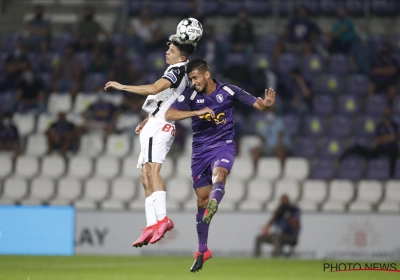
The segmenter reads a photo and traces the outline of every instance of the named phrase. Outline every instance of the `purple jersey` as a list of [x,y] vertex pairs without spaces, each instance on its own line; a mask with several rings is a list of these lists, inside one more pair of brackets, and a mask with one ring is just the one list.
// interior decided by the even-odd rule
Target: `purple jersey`
[[221,83],[216,80],[216,90],[210,94],[196,92],[193,88],[189,88],[184,91],[170,107],[183,111],[188,109],[192,111],[199,110],[208,107],[215,112],[215,119],[211,118],[210,114],[192,117],[193,143],[192,145],[194,153],[197,151],[205,152],[224,145],[228,143],[233,143],[234,135],[234,121],[233,117],[234,105],[237,101],[252,107],[256,98],[237,86]]

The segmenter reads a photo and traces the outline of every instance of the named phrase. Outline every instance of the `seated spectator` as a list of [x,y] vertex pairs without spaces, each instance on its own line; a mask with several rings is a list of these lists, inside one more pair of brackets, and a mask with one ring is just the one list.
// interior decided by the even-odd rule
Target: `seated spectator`
[[40,5],[36,5],[34,8],[34,18],[27,23],[26,30],[28,34],[27,46],[29,51],[40,52],[47,52],[49,49],[51,41],[51,25],[49,20],[44,19],[44,8]]
[[396,94],[396,86],[398,70],[396,61],[392,58],[391,53],[391,47],[387,44],[383,44],[380,51],[373,64],[371,72],[370,83],[368,91],[368,95],[372,95],[378,92],[386,91],[388,100],[390,102],[392,102]]
[[249,18],[246,10],[243,9],[239,11],[237,18],[237,22],[232,26],[231,33],[231,42],[233,45],[233,50],[237,52],[247,53],[249,56],[253,53],[255,41],[255,37],[253,25]]
[[113,133],[115,129],[115,125],[118,117],[119,112],[114,104],[110,102],[105,100],[105,96],[102,92],[98,94],[98,100],[91,104],[85,112],[83,112],[83,116],[85,119],[85,124],[84,131],[104,133],[107,136]]
[[132,20],[130,34],[132,38],[133,47],[135,51],[142,55],[147,55],[147,53],[156,49],[161,48],[165,46],[165,37],[164,32],[160,23],[154,19],[148,6],[142,6],[139,17]]
[[41,80],[37,78],[31,69],[27,68],[23,74],[23,77],[18,86],[17,93],[16,91],[17,110],[20,112],[25,112],[30,110],[34,110],[38,113],[41,113],[45,111],[45,93],[43,84]]
[[293,246],[297,245],[300,228],[300,209],[297,207],[291,204],[287,195],[282,195],[280,204],[267,224],[262,230],[262,233],[256,237],[254,252],[254,257],[261,257],[261,247],[264,242],[271,244],[274,248],[272,252],[272,257],[277,257],[281,256],[282,252],[282,246],[287,245]]
[[82,65],[79,59],[74,55],[74,49],[72,45],[68,45],[65,49],[64,54],[61,58],[57,66],[54,68],[52,86],[54,92],[69,92],[74,98],[80,89],[82,77]]
[[342,160],[347,157],[354,155],[364,157],[368,159],[375,158],[381,156],[388,156],[390,163],[390,176],[393,177],[395,172],[396,159],[399,154],[399,149],[398,144],[400,139],[398,125],[393,121],[392,116],[392,111],[390,107],[387,107],[384,112],[382,120],[377,124],[375,131],[375,146],[372,148],[367,147],[357,144],[344,151],[340,158]]
[[225,59],[225,52],[223,46],[224,42],[219,42],[215,35],[215,29],[213,25],[205,25],[203,34],[200,45],[199,43],[196,52],[199,57],[203,57],[209,63],[211,68],[217,70],[215,71],[221,70],[224,65]]
[[58,113],[58,118],[49,128],[46,132],[48,151],[47,153],[50,154],[54,151],[59,151],[64,157],[68,151],[76,151],[76,142],[77,134],[76,129],[74,124],[70,122],[66,119],[66,114],[63,112]]
[[366,76],[370,76],[371,68],[372,68],[372,64],[377,54],[377,45],[370,37],[368,26],[362,25],[358,37],[354,42],[350,50],[350,62],[352,67],[357,74],[361,74]]
[[356,38],[356,35],[352,21],[347,15],[347,11],[343,8],[339,8],[338,12],[338,19],[333,25],[330,32],[327,34],[329,45],[329,49],[330,53],[340,53],[347,54],[350,50],[352,44]]
[[291,149],[291,143],[289,135],[285,132],[285,128],[284,124],[283,119],[275,115],[275,109],[272,109],[264,113],[262,118],[256,124],[256,129],[258,135],[262,141],[262,145],[258,147],[252,149],[252,154],[254,166],[255,170],[257,170],[259,160],[261,156],[277,156],[283,166],[286,155]]
[[92,54],[92,58],[87,71],[87,74],[102,74],[106,75],[107,74],[109,69],[109,65],[107,59],[105,55],[101,53],[99,49],[95,49]]
[[77,29],[76,38],[77,43],[76,44],[76,51],[91,51],[95,46],[99,39],[103,35],[103,27],[94,19],[95,15],[95,11],[94,7],[90,6],[86,6],[84,10],[84,16],[83,20],[79,22]]
[[302,5],[297,8],[296,17],[290,21],[283,34],[279,42],[275,45],[274,54],[275,59],[278,59],[282,52],[301,52],[305,55],[311,53],[313,43],[316,39],[320,32],[319,28],[308,16],[308,7]]
[[4,81],[0,89],[5,90],[3,91],[15,89],[22,75],[22,74],[29,65],[29,61],[27,56],[24,51],[22,43],[19,42],[15,44],[13,52],[6,57],[4,68],[5,72]]
[[13,152],[14,156],[13,155],[14,163],[20,152],[19,133],[17,128],[12,122],[12,120],[11,115],[4,115],[1,117],[0,132],[0,151],[2,151]]

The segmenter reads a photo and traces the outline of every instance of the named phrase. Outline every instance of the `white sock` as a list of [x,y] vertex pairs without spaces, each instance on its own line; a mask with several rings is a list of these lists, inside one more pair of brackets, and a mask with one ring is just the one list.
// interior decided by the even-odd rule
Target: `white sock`
[[154,204],[154,200],[152,196],[151,195],[148,197],[146,197],[145,202],[145,210],[147,223],[147,227],[153,225],[157,223],[156,214]]
[[153,192],[152,195],[154,202],[154,207],[156,216],[158,221],[162,220],[166,215],[167,214],[166,207],[166,191],[155,191],[157,192]]

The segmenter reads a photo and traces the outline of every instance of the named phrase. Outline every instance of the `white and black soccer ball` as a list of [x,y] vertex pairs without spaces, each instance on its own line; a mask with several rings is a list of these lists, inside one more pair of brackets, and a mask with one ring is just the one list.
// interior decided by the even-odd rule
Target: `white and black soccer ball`
[[193,18],[186,18],[182,20],[181,20],[177,27],[176,34],[176,36],[180,38],[183,42],[188,43],[197,43],[201,38],[203,33],[203,29],[202,25],[197,19]]

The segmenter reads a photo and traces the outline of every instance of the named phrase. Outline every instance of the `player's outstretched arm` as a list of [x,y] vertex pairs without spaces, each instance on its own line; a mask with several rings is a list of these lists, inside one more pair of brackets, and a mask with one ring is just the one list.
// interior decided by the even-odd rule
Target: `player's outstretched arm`
[[274,103],[275,101],[275,97],[276,93],[275,93],[274,89],[270,88],[271,89],[265,89],[265,98],[263,99],[260,97],[254,102],[253,107],[260,111],[264,111],[271,107]]
[[201,116],[206,114],[210,114],[212,118],[215,118],[215,114],[213,110],[207,107],[197,111],[181,111],[173,108],[169,108],[166,112],[165,117],[166,120],[175,121],[181,120],[192,117],[197,116]]
[[123,90],[137,94],[142,95],[154,95],[168,88],[172,85],[170,81],[166,79],[162,78],[158,80],[153,84],[136,86],[133,86],[123,85],[114,81],[110,81],[105,85],[104,90],[106,90],[110,88],[114,88],[118,90]]

